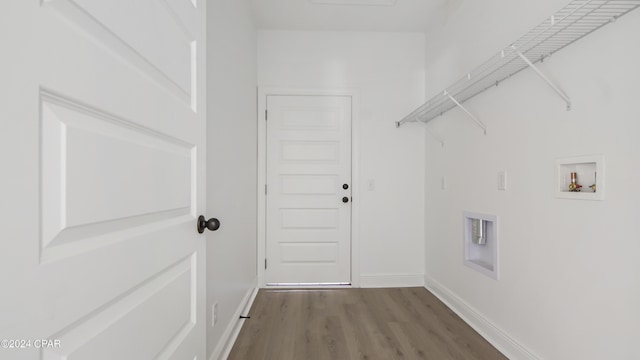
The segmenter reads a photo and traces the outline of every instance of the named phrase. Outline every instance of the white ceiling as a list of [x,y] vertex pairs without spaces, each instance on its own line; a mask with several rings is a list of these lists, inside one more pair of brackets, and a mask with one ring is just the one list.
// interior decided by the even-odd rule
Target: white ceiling
[[[259,29],[337,31],[374,31],[397,32],[427,32],[436,27],[442,26],[457,9],[463,0],[252,0],[255,18]],[[392,5],[353,5],[333,4],[341,2],[356,4],[374,3],[381,4],[394,4]],[[319,4],[321,1],[328,4]]]

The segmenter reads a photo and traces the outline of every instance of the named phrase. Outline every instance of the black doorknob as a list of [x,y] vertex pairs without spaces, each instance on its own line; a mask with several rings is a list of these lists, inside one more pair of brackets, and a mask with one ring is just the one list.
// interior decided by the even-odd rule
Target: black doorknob
[[348,203],[349,202],[349,198],[345,196],[345,197],[342,198],[342,202],[344,203]]
[[348,184],[343,184],[342,188],[346,190],[350,187],[349,186]]
[[198,233],[202,234],[204,232],[205,228],[211,231],[215,231],[219,229],[220,225],[220,221],[216,218],[211,218],[207,220],[206,219],[205,217],[201,215],[198,219],[197,223],[197,227]]

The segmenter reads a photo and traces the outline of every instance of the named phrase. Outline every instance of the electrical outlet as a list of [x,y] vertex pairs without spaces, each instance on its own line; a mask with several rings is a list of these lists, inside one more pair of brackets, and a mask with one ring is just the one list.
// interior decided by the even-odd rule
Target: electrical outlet
[[368,191],[374,191],[375,189],[375,180],[373,179],[369,179],[368,182]]
[[217,322],[218,314],[218,304],[216,303],[212,305],[212,326],[215,326]]
[[507,175],[506,171],[502,171],[498,172],[498,190],[502,191],[506,191],[507,187]]

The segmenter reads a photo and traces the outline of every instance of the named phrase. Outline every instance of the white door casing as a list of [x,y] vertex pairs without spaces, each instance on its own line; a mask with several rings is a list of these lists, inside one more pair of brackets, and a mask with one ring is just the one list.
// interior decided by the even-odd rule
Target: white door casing
[[3,1],[0,10],[0,37],[5,51],[0,66],[0,136],[2,169],[0,215],[0,339],[7,339],[0,349],[0,358],[24,359],[205,359],[204,273],[205,236],[197,234],[195,216],[205,211],[205,38],[205,2],[192,0],[121,0],[111,1],[75,0]]
[[268,119],[266,127],[266,181],[268,188],[266,196],[266,257],[268,265],[265,272],[267,285],[351,284],[351,195],[352,191],[351,174],[351,96],[267,96],[266,104]]

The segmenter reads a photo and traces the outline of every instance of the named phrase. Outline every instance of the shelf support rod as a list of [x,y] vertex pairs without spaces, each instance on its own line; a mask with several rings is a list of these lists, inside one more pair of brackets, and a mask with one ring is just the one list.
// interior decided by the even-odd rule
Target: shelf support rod
[[531,68],[535,71],[537,75],[551,87],[558,95],[564,99],[567,105],[567,111],[571,110],[571,101],[568,95],[567,95],[559,88],[536,66],[522,53],[518,50],[512,45],[511,47],[522,60]]
[[444,96],[447,97],[466,113],[473,121],[484,130],[484,134],[486,135],[486,128],[485,124],[476,117],[452,96],[445,90],[444,92]]
[[423,123],[425,126],[425,128],[430,135],[437,141],[440,143],[444,149],[445,143],[441,136],[439,136],[439,134],[433,130],[430,129],[427,123]]

